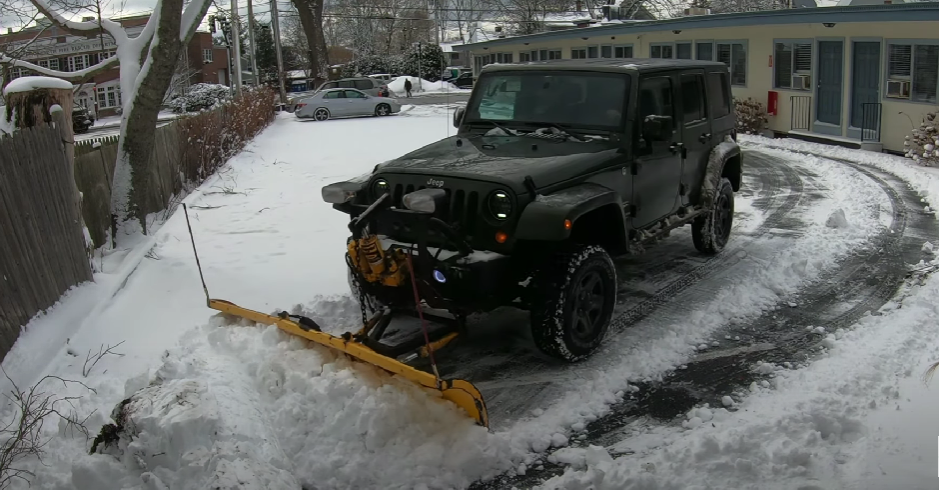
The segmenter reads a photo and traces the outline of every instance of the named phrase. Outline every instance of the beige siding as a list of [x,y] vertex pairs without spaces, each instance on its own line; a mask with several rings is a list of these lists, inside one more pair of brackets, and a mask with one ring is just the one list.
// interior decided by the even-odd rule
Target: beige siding
[[[747,41],[747,86],[733,86],[734,96],[738,98],[752,97],[766,105],[769,91],[774,90],[779,94],[778,115],[769,117],[769,129],[787,133],[791,128],[791,96],[811,96],[814,115],[814,90],[804,91],[773,88],[773,69],[770,63],[775,39],[839,39],[844,41],[842,120],[841,136],[847,139],[851,102],[851,52],[852,40],[881,40],[881,77],[882,129],[881,140],[885,149],[902,152],[904,137],[911,131],[910,119],[918,125],[927,111],[936,109],[936,104],[917,103],[885,98],[886,42],[892,39],[916,39],[938,41],[939,37],[935,22],[898,22],[866,23],[839,23],[829,28],[820,24],[799,24],[707,29],[684,29],[677,33],[670,30],[629,35],[625,34],[590,36],[590,28],[584,28],[584,39],[578,38],[536,42],[529,45],[503,45],[485,50],[477,49],[471,54],[479,56],[492,52],[513,52],[513,60],[519,60],[519,53],[525,51],[560,48],[564,59],[570,59],[572,49],[603,44],[632,45],[636,57],[650,57],[650,45],[657,43],[673,43],[685,41]],[[818,71],[813,68],[812,83],[814,87]],[[817,46],[813,46],[812,56],[817,58]]]

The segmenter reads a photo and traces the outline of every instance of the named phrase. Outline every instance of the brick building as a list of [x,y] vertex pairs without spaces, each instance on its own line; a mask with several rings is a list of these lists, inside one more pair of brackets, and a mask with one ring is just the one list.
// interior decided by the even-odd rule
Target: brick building
[[[0,35],[0,50],[12,58],[29,62],[45,68],[68,72],[82,70],[115,55],[117,46],[109,35],[75,36],[42,19],[37,26],[17,32],[8,29],[6,33]],[[174,82],[174,88],[183,88],[195,83],[210,83],[229,84],[228,48],[215,46],[211,33],[199,31],[193,37],[181,58]],[[77,90],[75,96],[76,101],[92,110],[100,117],[116,115],[121,104],[121,98],[118,67],[99,73],[80,83],[74,83]],[[134,37],[144,28],[150,15],[142,15],[113,19],[124,27],[129,36]],[[9,72],[11,80],[23,76],[36,74],[27,69],[14,67]]]

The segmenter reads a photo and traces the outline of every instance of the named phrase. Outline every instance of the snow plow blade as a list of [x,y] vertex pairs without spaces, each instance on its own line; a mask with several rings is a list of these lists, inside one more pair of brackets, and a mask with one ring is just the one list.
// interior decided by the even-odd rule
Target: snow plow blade
[[286,333],[300,337],[330,348],[338,350],[363,362],[377,366],[391,373],[399,375],[424,387],[439,391],[443,398],[452,402],[461,408],[480,425],[489,428],[488,414],[482,395],[474,385],[464,380],[438,380],[434,375],[414,368],[395,359],[378,353],[367,346],[355,340],[351,334],[339,337],[320,331],[315,324],[311,325],[301,321],[295,321],[286,316],[278,317],[241,307],[225,300],[209,299],[208,306],[221,312],[250,320],[265,325],[275,325]]

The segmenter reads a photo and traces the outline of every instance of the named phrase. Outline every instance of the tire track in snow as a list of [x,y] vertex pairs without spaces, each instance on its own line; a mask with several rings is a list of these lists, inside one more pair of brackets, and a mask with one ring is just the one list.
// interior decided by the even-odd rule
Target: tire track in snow
[[[838,267],[828,272],[799,294],[797,308],[783,307],[749,322],[731,326],[715,334],[713,338],[740,336],[748,345],[700,354],[683,369],[669,373],[662,382],[641,384],[631,399],[614,406],[609,414],[588,425],[585,439],[574,443],[579,446],[594,445],[607,446],[628,438],[635,425],[648,425],[650,417],[668,424],[694,406],[703,403],[720,406],[722,396],[743,390],[748,384],[764,377],[750,369],[755,362],[790,363],[793,368],[811,361],[826,334],[852,325],[868,312],[874,313],[892,299],[902,287],[907,271],[906,264],[913,264],[924,258],[921,248],[924,237],[939,237],[939,224],[931,214],[921,211],[920,197],[904,182],[892,174],[847,161],[828,158],[848,166],[869,178],[885,192],[891,204],[892,225],[875,237],[870,246],[842,260]],[[527,488],[563,471],[564,466],[545,463],[544,471],[530,471],[523,477],[501,477],[487,484],[478,484],[471,488],[482,489],[511,487]],[[807,330],[807,326],[824,327],[825,334]],[[771,226],[782,221],[766,219]]]

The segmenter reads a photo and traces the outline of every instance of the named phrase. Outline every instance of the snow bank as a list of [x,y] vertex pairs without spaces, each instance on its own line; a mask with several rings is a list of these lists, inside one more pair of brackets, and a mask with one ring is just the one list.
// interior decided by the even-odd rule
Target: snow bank
[[3,95],[6,96],[12,93],[27,92],[38,89],[61,89],[70,90],[74,87],[71,83],[61,79],[51,77],[39,76],[25,76],[13,80],[4,88]]
[[[115,420],[122,422],[120,444],[110,446],[105,452],[118,456],[130,474],[148,472],[170,488],[276,489],[303,488],[450,488],[467,486],[471,481],[501,467],[506,447],[484,428],[477,426],[449,402],[404,380],[279,331],[276,327],[243,327],[224,325],[217,318],[208,326],[191,331],[181,341],[181,347],[170,352],[151,383],[118,407]],[[99,459],[113,456],[103,455],[85,460],[73,473],[92,474]],[[96,481],[94,486],[75,485],[81,490],[104,490],[121,487]]]
[[461,89],[451,83],[443,81],[433,82],[409,76],[401,76],[388,83],[389,90],[400,96],[406,94],[404,83],[407,78],[412,82],[412,93],[429,93],[452,92],[471,92],[466,89]]

